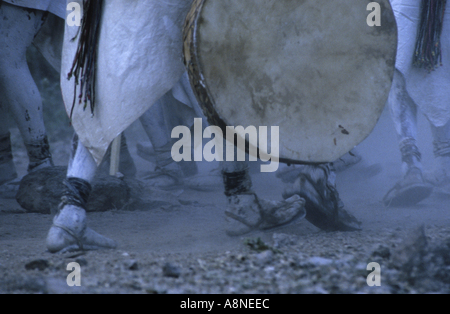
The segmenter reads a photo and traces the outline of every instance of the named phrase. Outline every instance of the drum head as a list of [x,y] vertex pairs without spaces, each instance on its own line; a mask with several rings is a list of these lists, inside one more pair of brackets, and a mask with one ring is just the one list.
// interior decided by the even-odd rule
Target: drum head
[[394,16],[388,0],[378,1],[381,6],[381,26],[370,27],[367,23],[369,1],[352,0],[254,0],[198,0],[189,14],[185,30],[185,57],[193,87],[211,124],[223,126],[257,126],[279,126],[279,152],[281,162],[331,162],[343,155],[368,136],[374,127],[384,107],[391,85],[396,55],[397,33]]

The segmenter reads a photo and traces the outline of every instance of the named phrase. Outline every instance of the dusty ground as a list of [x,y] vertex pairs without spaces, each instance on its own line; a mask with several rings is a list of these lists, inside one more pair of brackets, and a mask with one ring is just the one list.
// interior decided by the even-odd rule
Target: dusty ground
[[[88,220],[89,226],[118,242],[118,250],[52,255],[46,251],[45,239],[53,217],[46,215],[25,213],[15,200],[0,200],[0,293],[405,293],[450,292],[450,197],[436,193],[418,205],[407,208],[386,208],[380,203],[385,193],[400,177],[400,156],[389,112],[385,110],[373,133],[358,147],[364,162],[338,175],[338,189],[347,209],[363,222],[362,232],[322,232],[304,220],[295,225],[268,232],[258,232],[242,237],[228,237],[224,231],[224,211],[226,199],[221,190],[213,192],[177,191],[177,197],[187,205],[156,208],[145,206],[135,211],[111,211],[103,213],[89,213]],[[56,123],[55,107],[48,106],[46,117],[49,130],[52,152],[57,165],[67,165],[70,129],[65,121]],[[268,199],[281,199],[282,184],[273,174],[255,174],[253,180],[256,193]],[[136,142],[146,139],[139,124],[135,124],[127,132],[130,148],[141,176],[152,165],[136,155]],[[432,167],[433,159],[429,128],[422,116],[419,120],[420,137],[419,142],[426,170]],[[20,175],[24,175],[27,164],[26,154],[17,130],[13,130],[14,156]],[[367,266],[371,262],[378,262],[381,267],[381,287],[369,287],[366,282]],[[69,262],[78,262],[81,266],[81,287],[68,287],[66,279],[70,272],[66,268]],[[382,171],[374,177],[366,177],[365,166],[380,164]],[[43,82],[44,88],[55,88],[55,82]],[[205,171],[217,165],[198,164]]]

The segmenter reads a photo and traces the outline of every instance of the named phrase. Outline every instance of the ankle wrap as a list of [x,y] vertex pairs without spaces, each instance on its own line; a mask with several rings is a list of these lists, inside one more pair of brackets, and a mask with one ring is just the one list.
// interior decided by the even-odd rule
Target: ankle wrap
[[59,208],[62,209],[66,205],[72,205],[80,207],[86,210],[86,205],[90,194],[92,189],[90,183],[82,179],[72,177],[66,178],[63,182],[64,185],[63,194]]
[[434,153],[435,157],[450,157],[450,140],[448,141],[433,141]]
[[231,172],[222,172],[225,190],[225,195],[230,196],[238,194],[247,193],[251,191],[252,183],[249,174],[248,168],[241,171]]
[[50,148],[47,136],[46,136],[41,139],[34,142],[25,144],[27,151],[29,160],[28,173],[43,163],[47,161],[52,160],[52,157],[50,152]]
[[[421,154],[418,148],[415,144],[415,139],[413,144],[412,142],[414,141],[410,140],[412,141],[404,141],[404,142],[400,144],[400,149],[402,157],[402,162],[404,162],[410,165],[415,165],[415,162],[420,162],[421,160]],[[416,160],[413,159],[415,158]]]

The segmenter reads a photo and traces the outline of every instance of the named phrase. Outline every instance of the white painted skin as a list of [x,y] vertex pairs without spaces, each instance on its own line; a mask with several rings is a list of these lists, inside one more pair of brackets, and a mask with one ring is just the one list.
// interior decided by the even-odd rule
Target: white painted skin
[[69,161],[68,169],[67,173],[67,177],[73,177],[82,179],[90,183],[94,177],[97,167],[97,165],[88,150],[84,146],[79,143],[77,139],[74,139],[76,148],[74,155]]
[[[416,145],[417,141],[417,117],[418,107],[407,92],[404,76],[397,70],[394,72],[394,78],[388,101],[400,145],[401,146],[407,143]],[[430,122],[430,126],[433,138],[435,143],[445,146],[450,140],[450,120],[444,126],[436,126]],[[405,163],[402,163],[402,170],[403,174],[407,173],[410,166]],[[422,166],[421,162],[416,160],[414,165],[422,170]],[[440,157],[446,155],[445,153],[441,154],[439,151],[435,151],[435,156]]]
[[[406,91],[405,82],[402,74],[397,69],[394,74],[393,84],[392,85],[388,100],[392,119],[393,119],[399,142],[400,148],[406,145],[416,145],[417,133],[417,108],[413,101]],[[404,162],[402,164],[402,171],[404,175],[408,172],[410,165]],[[420,169],[422,169],[422,163],[418,160],[414,159],[415,166]]]
[[46,132],[43,119],[43,106],[41,97],[37,87],[30,73],[26,59],[26,50],[31,44],[36,34],[39,30],[42,24],[42,11],[29,12],[18,7],[3,3],[0,7],[0,15],[2,18],[0,25],[0,96],[0,135],[8,133],[9,125],[8,117],[12,117],[19,129],[22,137],[25,144],[35,143],[41,140],[46,136]]

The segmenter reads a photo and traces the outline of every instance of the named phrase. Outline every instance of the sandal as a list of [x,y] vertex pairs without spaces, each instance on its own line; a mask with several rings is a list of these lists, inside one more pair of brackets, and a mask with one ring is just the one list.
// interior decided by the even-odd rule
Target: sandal
[[[286,190],[282,197],[286,198],[296,194],[305,199],[306,219],[315,226],[325,231],[357,231],[361,230],[361,223],[351,214],[344,209],[344,205],[340,198],[336,188],[328,182],[328,177],[330,173],[330,169],[326,166],[321,165],[319,166],[312,166],[310,173],[306,172],[302,172],[297,178],[292,189]],[[323,172],[323,174],[317,171]]]
[[430,196],[433,190],[433,186],[431,184],[424,182],[422,174],[419,168],[411,168],[408,172],[403,179],[398,182],[388,191],[383,199],[383,202],[386,207],[396,207],[411,206],[416,204]]
[[231,236],[243,235],[252,231],[261,230],[268,230],[288,225],[293,223],[305,217],[306,213],[304,207],[305,201],[296,195],[283,201],[268,201],[259,199],[257,195],[253,192],[249,192],[231,196],[229,197],[230,207],[225,211],[225,215],[230,218],[227,230],[227,234]]

